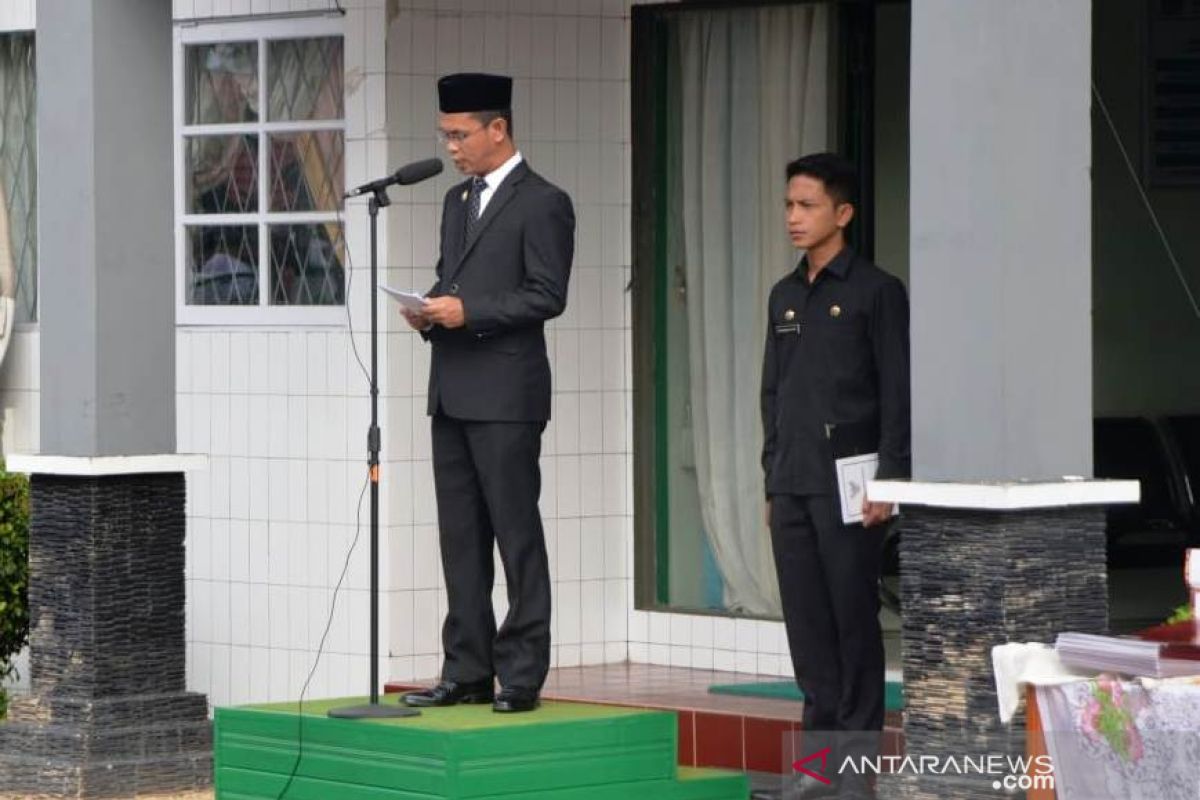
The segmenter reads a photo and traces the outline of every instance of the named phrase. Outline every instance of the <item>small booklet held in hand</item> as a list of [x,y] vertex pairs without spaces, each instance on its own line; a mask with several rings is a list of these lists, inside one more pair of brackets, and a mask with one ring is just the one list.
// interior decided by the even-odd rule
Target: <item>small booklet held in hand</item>
[[[843,524],[861,523],[863,519],[863,504],[866,493],[867,483],[874,478],[879,465],[879,453],[870,453],[835,459],[835,465],[842,512]],[[893,505],[893,517],[897,511]]]
[[398,302],[404,309],[414,313],[420,313],[423,309],[425,298],[420,294],[402,291],[380,284],[379,288]]

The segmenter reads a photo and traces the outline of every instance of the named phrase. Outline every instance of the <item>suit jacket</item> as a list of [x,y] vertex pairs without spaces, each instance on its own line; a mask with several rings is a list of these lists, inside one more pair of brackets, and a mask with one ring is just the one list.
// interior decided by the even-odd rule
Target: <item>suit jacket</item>
[[432,415],[440,410],[452,418],[475,421],[547,421],[550,416],[551,380],[543,323],[563,313],[574,249],[575,214],[569,196],[537,174],[522,160],[495,190],[468,242],[463,240],[469,180],[453,187],[444,198],[437,280],[428,295],[455,295],[463,301],[465,326],[456,330],[435,326],[424,334],[432,344],[427,411]]

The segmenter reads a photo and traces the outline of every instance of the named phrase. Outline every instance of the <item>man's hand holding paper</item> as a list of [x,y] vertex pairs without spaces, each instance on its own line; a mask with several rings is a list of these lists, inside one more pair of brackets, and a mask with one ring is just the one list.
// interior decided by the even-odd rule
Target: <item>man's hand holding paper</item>
[[400,306],[401,313],[412,329],[419,331],[427,330],[435,322],[429,316],[427,308],[428,302],[421,294],[399,290],[381,284],[379,288],[395,300]]
[[427,299],[424,306],[424,316],[430,322],[441,325],[446,328],[453,329],[462,327],[465,323],[465,314],[461,299],[453,296],[440,296]]

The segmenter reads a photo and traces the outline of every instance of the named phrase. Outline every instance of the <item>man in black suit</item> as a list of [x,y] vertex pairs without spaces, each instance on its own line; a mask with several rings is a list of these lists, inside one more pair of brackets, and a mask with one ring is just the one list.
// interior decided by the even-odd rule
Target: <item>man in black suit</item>
[[[432,346],[428,399],[442,559],[449,605],[443,629],[444,665],[436,687],[404,695],[412,707],[491,702],[498,713],[536,709],[549,666],[551,596],[548,562],[538,505],[540,438],[550,414],[551,378],[543,327],[564,310],[574,246],[574,213],[569,196],[528,168],[512,139],[511,78],[496,75],[456,74],[439,80],[439,133],[456,167],[471,179],[452,188],[444,199],[437,278],[420,313],[405,316]],[[492,609],[493,543],[497,543],[507,580],[509,611],[498,631]],[[498,677],[502,691],[494,695],[493,677]]]

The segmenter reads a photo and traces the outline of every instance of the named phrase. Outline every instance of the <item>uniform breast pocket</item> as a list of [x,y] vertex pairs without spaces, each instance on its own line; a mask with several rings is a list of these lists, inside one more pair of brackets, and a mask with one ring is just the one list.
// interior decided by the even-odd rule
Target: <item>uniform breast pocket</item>
[[856,374],[863,369],[863,360],[868,357],[869,348],[866,324],[864,319],[847,316],[844,318],[832,318],[823,320],[809,327],[809,332],[819,341],[821,349],[828,357],[828,367],[833,375],[840,379],[851,374]]
[[846,310],[836,304],[829,309],[829,313],[819,320],[814,320],[813,328],[819,331],[822,336],[837,341],[865,341],[867,337],[866,319],[862,316]]

